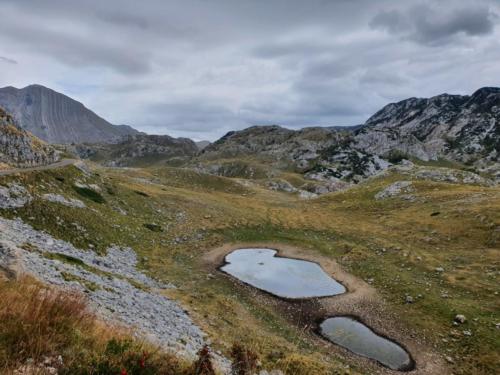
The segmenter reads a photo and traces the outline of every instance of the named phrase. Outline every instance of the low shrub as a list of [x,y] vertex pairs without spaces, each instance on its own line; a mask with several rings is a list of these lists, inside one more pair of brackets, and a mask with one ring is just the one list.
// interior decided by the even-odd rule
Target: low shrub
[[163,228],[160,225],[148,223],[146,223],[142,225],[144,226],[144,227],[154,232],[163,232]]
[[395,164],[399,164],[402,160],[407,159],[409,158],[407,154],[399,150],[393,149],[386,154],[385,157],[390,163]]
[[198,354],[198,358],[193,365],[190,374],[195,375],[215,375],[215,371],[212,362],[212,358],[209,347],[205,345],[202,349],[199,350]]
[[246,348],[239,344],[234,344],[231,351],[232,365],[232,375],[251,375],[255,373],[257,369],[258,357],[254,352]]
[[100,204],[105,203],[105,200],[103,196],[99,193],[92,189],[84,187],[78,186],[73,186],[73,188],[77,193],[83,197],[93,201]]

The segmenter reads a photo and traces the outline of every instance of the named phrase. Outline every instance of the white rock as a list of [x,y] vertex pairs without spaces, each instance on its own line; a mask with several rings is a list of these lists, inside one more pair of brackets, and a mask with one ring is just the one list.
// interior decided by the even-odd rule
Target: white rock
[[[380,200],[395,197],[400,195],[404,193],[409,193],[414,191],[411,181],[397,181],[379,192],[375,195],[375,199]],[[414,196],[406,195],[405,198],[407,199]]]
[[62,204],[69,207],[84,208],[87,206],[81,201],[77,199],[70,198],[66,198],[63,196],[58,194],[48,193],[49,194],[44,194],[42,195],[42,199],[52,202]]

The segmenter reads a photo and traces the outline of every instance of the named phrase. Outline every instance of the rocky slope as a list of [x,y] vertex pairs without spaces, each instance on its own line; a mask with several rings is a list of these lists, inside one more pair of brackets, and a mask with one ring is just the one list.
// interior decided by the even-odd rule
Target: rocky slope
[[393,162],[412,157],[425,161],[442,159],[469,164],[484,172],[494,175],[499,174],[500,138],[500,88],[485,87],[468,96],[444,94],[427,99],[412,98],[387,105],[375,114],[362,126],[347,127],[307,128],[295,131],[275,126],[250,127],[241,131],[231,132],[204,149],[199,158],[204,163],[204,168],[211,173],[227,174],[228,167],[215,161],[242,157],[265,161],[280,169],[295,169],[309,179],[334,182],[344,181],[355,182],[384,170]]
[[103,162],[103,164],[110,166],[133,166],[147,164],[154,164],[165,161],[172,160],[183,160],[195,156],[199,150],[196,143],[189,139],[185,138],[174,138],[167,135],[154,135],[138,134],[125,137],[119,142],[112,144],[84,144],[75,146],[74,150],[80,157]]
[[12,116],[0,107],[0,164],[17,167],[29,167],[50,164],[59,160],[59,155],[56,150],[31,134],[18,126]]
[[205,141],[201,141],[195,142],[199,150],[203,150],[205,148],[212,143],[209,141],[203,140]]
[[386,155],[392,150],[397,150],[405,154],[424,160],[434,160],[442,158],[463,162],[496,162],[500,153],[500,88],[486,87],[478,90],[470,96],[466,96],[443,94],[428,99],[412,98],[396,103],[389,104],[376,113],[366,122],[364,127],[356,133],[355,147],[362,150],[379,155]]
[[125,135],[138,133],[129,126],[114,126],[88,109],[83,104],[55,91],[40,85],[31,85],[21,89],[9,86],[0,89],[0,105],[12,114],[21,127],[43,140],[50,143],[114,142]]
[[350,147],[353,139],[349,132],[341,132],[327,128],[306,128],[296,131],[274,125],[268,126],[251,127],[241,131],[229,133],[203,150],[199,158],[204,162],[225,158],[253,157],[264,162],[268,162],[281,169],[291,169],[303,173],[311,179],[322,180],[357,180],[371,175],[378,171],[386,168],[389,164],[377,156]]

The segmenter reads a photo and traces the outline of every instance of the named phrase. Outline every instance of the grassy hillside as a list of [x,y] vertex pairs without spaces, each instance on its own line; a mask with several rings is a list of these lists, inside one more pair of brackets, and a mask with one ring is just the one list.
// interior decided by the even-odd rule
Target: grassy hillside
[[[44,230],[81,248],[93,247],[97,252],[103,252],[112,244],[132,247],[140,256],[140,267],[156,279],[174,283],[179,288],[166,291],[167,295],[179,300],[195,321],[212,339],[214,348],[228,355],[234,342],[240,342],[257,352],[264,367],[282,369],[291,374],[362,373],[389,372],[370,362],[351,355],[319,339],[294,312],[302,311],[303,306],[292,306],[244,286],[217,271],[217,265],[210,256],[214,250],[226,244],[260,244],[281,249],[300,249],[301,255],[324,264],[334,260],[364,288],[374,289],[373,296],[363,302],[354,301],[350,312],[364,317],[379,328],[418,351],[432,354],[442,362],[443,371],[458,374],[493,374],[500,365],[499,311],[500,307],[498,280],[500,229],[500,188],[413,179],[414,199],[410,201],[396,197],[378,201],[373,196],[392,183],[414,177],[392,173],[373,179],[348,191],[329,194],[313,200],[302,200],[293,194],[271,191],[260,181],[212,176],[181,168],[107,169],[98,167],[87,177],[74,166],[63,169],[4,177],[0,181],[3,185],[15,181],[26,187],[35,199],[25,207],[14,210],[0,210],[0,215],[9,218],[20,217],[35,228]],[[46,193],[55,193],[84,201],[87,207],[83,209],[69,207],[36,198]],[[465,325],[453,326],[455,314],[464,314],[467,318]],[[302,182],[302,178],[291,173],[283,176],[294,185]],[[97,186],[92,193],[78,188],[78,182]],[[344,308],[331,303],[331,312],[342,312]],[[411,296],[414,303],[406,303],[407,296]]]

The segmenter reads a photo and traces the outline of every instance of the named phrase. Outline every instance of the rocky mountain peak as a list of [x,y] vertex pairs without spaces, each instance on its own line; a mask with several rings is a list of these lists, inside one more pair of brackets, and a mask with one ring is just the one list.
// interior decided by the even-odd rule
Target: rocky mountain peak
[[395,103],[388,104],[370,118],[362,129],[357,132],[356,141],[357,148],[380,155],[385,155],[393,150],[425,160],[443,158],[464,162],[475,162],[481,160],[496,160],[498,154],[500,110],[500,88],[490,87],[483,87],[470,96],[444,94],[428,98],[412,98]]
[[19,89],[11,86],[0,88],[0,104],[15,117],[19,125],[41,139],[51,143],[112,142],[119,140],[124,135],[137,133],[137,131],[127,126],[114,126],[87,108],[81,103],[69,97],[41,85],[35,84]]

